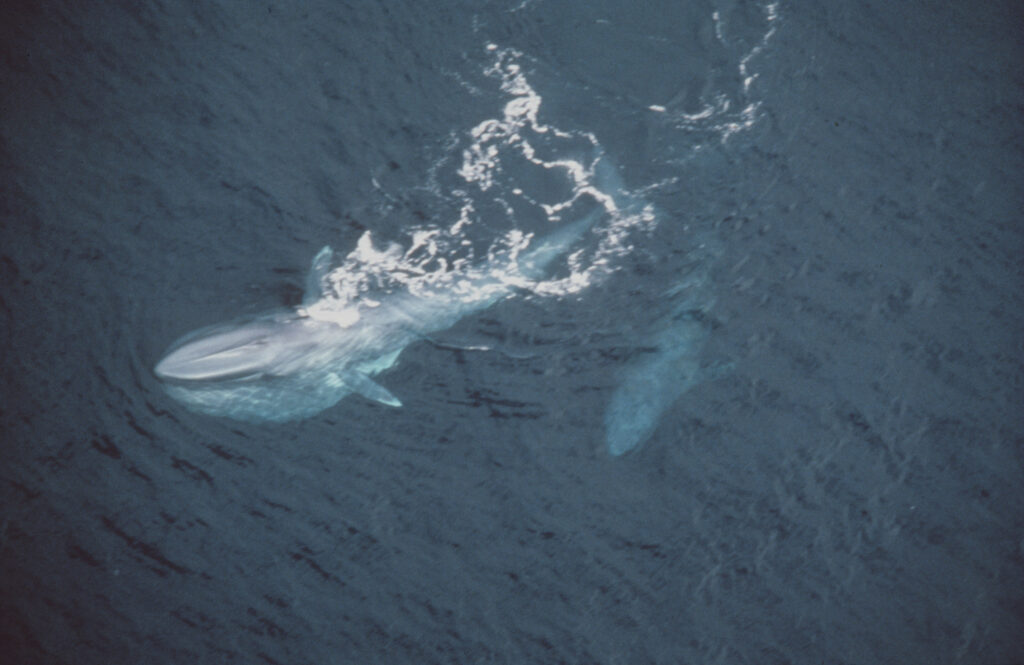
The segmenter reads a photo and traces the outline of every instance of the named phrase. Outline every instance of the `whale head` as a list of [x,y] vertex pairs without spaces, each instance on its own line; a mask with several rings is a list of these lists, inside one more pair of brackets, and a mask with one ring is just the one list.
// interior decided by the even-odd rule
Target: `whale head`
[[330,324],[312,320],[293,311],[212,326],[195,331],[176,341],[154,368],[155,375],[164,381],[187,382],[209,382],[243,380],[288,373],[297,359],[304,357],[317,343],[319,329]]

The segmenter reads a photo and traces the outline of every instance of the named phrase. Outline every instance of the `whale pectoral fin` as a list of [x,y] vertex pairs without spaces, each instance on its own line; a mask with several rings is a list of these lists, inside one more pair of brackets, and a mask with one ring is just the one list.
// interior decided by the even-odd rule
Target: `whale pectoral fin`
[[323,295],[324,287],[323,285],[324,279],[330,270],[331,263],[333,259],[333,249],[329,246],[325,246],[317,253],[312,262],[309,273],[307,276],[305,291],[303,299],[303,306],[308,307],[319,300]]
[[340,376],[334,375],[337,379],[344,383],[346,387],[368,399],[382,403],[390,406],[401,407],[402,405],[401,401],[385,388],[371,379],[367,374],[355,371],[349,371]]

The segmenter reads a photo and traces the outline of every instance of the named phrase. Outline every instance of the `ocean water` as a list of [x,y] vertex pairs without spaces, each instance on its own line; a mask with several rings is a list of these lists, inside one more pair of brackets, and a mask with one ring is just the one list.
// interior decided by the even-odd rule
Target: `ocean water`
[[[0,14],[0,278],[0,451],[0,661],[14,663],[1024,663],[1024,469],[1022,304],[1024,89],[1018,10],[1011,4],[887,3],[874,0],[838,7],[779,2],[564,2],[529,0],[511,2],[10,4]],[[489,268],[597,209],[601,218],[543,274],[509,280],[495,301],[458,310],[451,327],[404,345],[395,364],[373,377],[404,404],[398,409],[352,394],[282,424],[218,417],[174,397],[152,372],[173,340],[204,326],[301,305],[311,260],[325,244],[336,250],[324,296],[335,313],[401,289],[456,293],[451,277]],[[285,397],[296,401],[322,384],[300,376]]]

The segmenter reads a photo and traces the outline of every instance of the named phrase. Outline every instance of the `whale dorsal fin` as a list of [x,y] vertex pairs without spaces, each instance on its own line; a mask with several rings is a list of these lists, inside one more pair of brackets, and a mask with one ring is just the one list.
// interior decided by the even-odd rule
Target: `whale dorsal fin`
[[368,399],[390,406],[401,407],[402,402],[388,390],[371,379],[367,374],[353,370],[349,370],[340,375],[335,375],[346,387]]
[[334,252],[330,246],[324,246],[316,255],[313,260],[307,277],[303,301],[303,306],[308,307],[322,298],[324,289],[324,280],[330,269]]

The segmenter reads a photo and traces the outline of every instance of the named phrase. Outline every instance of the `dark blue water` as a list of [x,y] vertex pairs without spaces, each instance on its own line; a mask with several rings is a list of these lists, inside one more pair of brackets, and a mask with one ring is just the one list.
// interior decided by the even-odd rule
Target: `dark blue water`
[[[188,4],[7,6],[0,17],[2,141],[0,207],[0,437],[0,661],[8,663],[1024,663],[1024,502],[1022,236],[1024,132],[1019,13],[1009,2],[959,9],[940,3],[865,2],[840,9],[750,2],[526,2]],[[599,149],[617,164],[619,199],[648,212],[623,226],[608,218],[549,279],[465,316],[440,343],[413,342],[377,381],[402,400],[397,409],[352,394],[310,419],[258,425],[193,412],[167,394],[151,370],[174,339],[198,327],[300,303],[310,260],[326,244],[346,255],[368,231],[379,245],[408,247],[416,230],[449,230],[471,206],[471,223],[446,237],[450,251],[483,256],[511,232],[540,233],[542,205],[566,196],[560,174],[522,156],[524,136],[546,165]],[[494,146],[491,186],[467,176]]]

